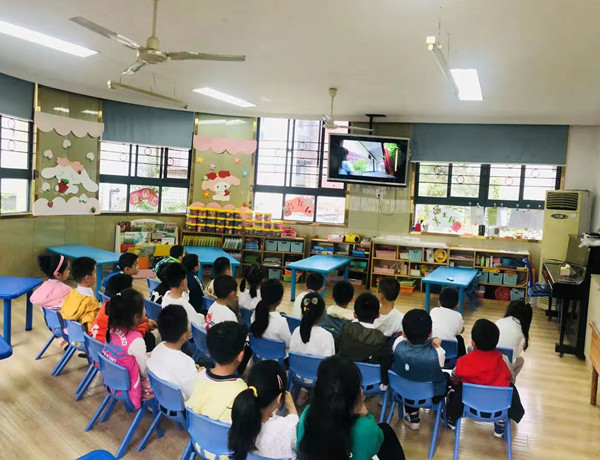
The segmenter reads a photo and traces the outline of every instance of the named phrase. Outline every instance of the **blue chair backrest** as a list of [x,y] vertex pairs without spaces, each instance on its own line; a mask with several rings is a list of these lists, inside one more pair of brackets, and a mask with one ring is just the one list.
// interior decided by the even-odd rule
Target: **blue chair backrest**
[[66,338],[64,332],[64,322],[60,313],[58,310],[43,308],[43,311],[46,323],[48,327],[54,336],[59,338],[61,337]]
[[249,328],[251,324],[251,319],[254,312],[255,311],[244,308],[240,308],[240,312],[243,323]]
[[379,364],[372,364],[359,362],[355,362],[361,373],[361,385],[364,389],[369,386],[378,385],[381,383],[381,370]]
[[13,353],[12,347],[6,342],[4,338],[0,335],[0,360],[2,360],[10,357]]
[[531,264],[528,258],[526,256],[523,260],[523,262],[527,268],[528,272],[528,287],[531,288],[533,287],[534,283],[533,277]]
[[156,279],[152,279],[148,278],[147,281],[149,293],[152,293],[160,283],[160,281]]
[[206,452],[214,455],[214,458],[220,458],[221,455],[225,456],[229,456],[231,452],[228,447],[228,437],[230,425],[204,416],[196,413],[187,408],[187,428],[192,440],[193,449],[200,454],[202,458],[206,458]]
[[114,456],[110,453],[104,450],[95,450],[83,456],[78,458],[77,460],[116,460],[116,457]]
[[513,363],[513,348],[497,347],[496,350],[500,351],[502,354],[506,356],[511,364]]
[[469,413],[467,408],[471,408],[478,412],[494,413],[508,410],[511,406],[513,387],[504,387],[488,386],[469,384],[463,384],[462,400],[465,405],[465,414]]
[[293,333],[295,329],[299,327],[301,323],[301,320],[297,318],[283,314],[281,315],[286,319],[290,333]]
[[407,400],[415,402],[410,406],[417,407],[428,405],[431,399],[435,396],[433,384],[432,382],[417,382],[404,379],[394,372],[390,370],[388,371],[390,386],[403,400]]
[[87,334],[82,324],[78,322],[69,320],[65,320],[65,324],[69,341],[69,343],[77,349],[82,351],[86,350],[85,343],[85,338]]
[[159,378],[148,369],[148,375],[152,389],[153,389],[154,395],[161,408],[164,408],[163,412],[168,416],[170,411],[185,412],[185,406],[183,396],[181,390],[173,384]]
[[320,364],[324,357],[321,357],[291,352],[289,354],[289,368],[290,372],[304,379],[316,381],[317,377],[317,371]]
[[444,349],[446,354],[445,357],[446,360],[452,360],[457,358],[458,350],[458,344],[457,340],[451,340],[443,339],[441,345],[443,349]]
[[94,363],[98,363],[99,359],[99,356],[102,352],[104,345],[103,343],[90,336],[86,334],[84,338],[89,357]]
[[191,323],[192,336],[195,346],[199,349],[201,353],[208,357],[210,356],[207,345],[207,332],[204,328],[199,328],[193,323]]
[[275,340],[264,338],[257,338],[250,334],[250,346],[254,354],[260,360],[284,360],[286,352],[285,342],[281,340]]
[[336,339],[342,327],[348,320],[340,318],[333,317],[327,314],[324,314],[320,322],[320,326],[330,332]]
[[204,309],[208,310],[212,305],[215,301],[215,300],[209,297],[204,296],[202,300]]
[[147,318],[157,321],[158,317],[159,314],[162,309],[161,305],[158,304],[148,299],[145,299],[145,305]]
[[[111,392],[117,399],[129,401],[127,393],[130,387],[130,381],[127,369],[111,361],[101,353],[99,356],[99,366],[105,385],[112,390]],[[120,391],[120,395],[115,393]]]
[[109,297],[103,293],[99,293],[100,295],[100,299],[102,303],[103,304],[110,300],[110,297]]

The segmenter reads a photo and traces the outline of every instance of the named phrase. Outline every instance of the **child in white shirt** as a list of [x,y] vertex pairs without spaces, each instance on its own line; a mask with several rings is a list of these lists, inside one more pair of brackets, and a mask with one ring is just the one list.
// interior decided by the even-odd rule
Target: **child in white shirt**
[[354,320],[354,313],[352,308],[348,308],[354,297],[354,287],[347,281],[339,281],[334,285],[332,294],[335,304],[327,308],[327,315],[332,317],[351,321]]
[[457,340],[457,345],[458,357],[463,357],[466,353],[464,338],[461,335],[464,330],[462,314],[457,311],[459,296],[457,290],[451,287],[444,287],[440,293],[438,301],[438,307],[431,310],[430,314],[433,326],[432,331],[432,336],[445,340]]
[[394,303],[398,296],[400,291],[400,285],[396,278],[392,277],[385,277],[380,280],[378,291],[378,298],[380,305],[380,316],[375,320],[374,324],[375,328],[382,332],[386,337],[399,337],[402,332],[402,322],[404,314],[395,309]]
[[237,283],[233,277],[228,275],[222,275],[214,280],[214,288],[217,299],[210,307],[206,316],[206,330],[218,323],[228,321],[240,322],[238,318],[232,309],[233,306],[237,306]]
[[320,295],[316,293],[309,293],[304,296],[302,303],[302,319],[300,327],[296,328],[293,333],[290,344],[290,351],[298,353],[327,357],[331,356],[335,354],[335,343],[332,334],[318,325],[323,315],[325,307],[325,303]]
[[267,279],[260,288],[262,300],[258,304],[255,311],[252,316],[251,321],[250,332],[256,337],[284,341],[286,349],[286,358],[290,345],[291,335],[287,321],[277,310],[283,298],[284,290],[282,283],[277,279]]
[[529,343],[529,332],[533,314],[531,305],[520,300],[510,302],[505,313],[505,317],[497,321],[496,324],[500,332],[500,338],[497,347],[509,348],[513,350],[513,360],[512,364],[513,370],[513,378],[514,380],[522,368],[525,360],[522,356],[522,352],[528,348]]
[[[261,293],[259,289],[263,280],[263,269],[258,265],[253,265],[247,270],[243,279],[240,284],[239,303],[239,307],[254,311],[261,298]],[[248,283],[248,289],[245,288]]]
[[[232,459],[237,460],[244,460],[251,451],[263,457],[270,458],[296,458],[297,426],[299,419],[292,397],[286,390],[286,373],[276,361],[266,360],[255,364],[251,369],[248,381],[248,388],[240,393],[234,401],[232,411],[232,423],[229,433],[229,447],[233,452]],[[284,418],[274,413],[281,405],[284,401],[287,414]]]
[[306,282],[306,286],[307,290],[298,295],[295,300],[291,313],[291,316],[301,319],[302,317],[302,301],[305,295],[306,295],[310,292],[321,294],[325,288],[325,280],[323,276],[319,273],[311,272],[307,274]]
[[161,304],[163,308],[169,305],[180,305],[185,309],[189,321],[202,328],[205,323],[204,315],[197,312],[189,302],[189,298],[186,294],[188,290],[187,283],[187,272],[182,264],[178,262],[172,262],[163,268],[161,273],[169,290],[164,294]]
[[212,298],[216,300],[216,296],[214,288],[214,283],[216,279],[221,276],[225,275],[232,276],[231,265],[230,260],[226,257],[218,257],[213,264],[213,268],[215,279],[211,280],[207,287],[205,291],[205,296]]
[[181,347],[191,338],[191,330],[185,309],[179,305],[168,305],[161,310],[158,317],[158,328],[163,341],[155,348],[147,362],[148,369],[159,378],[179,387],[186,401],[191,395],[195,384],[198,380],[199,373],[193,359],[181,351]]

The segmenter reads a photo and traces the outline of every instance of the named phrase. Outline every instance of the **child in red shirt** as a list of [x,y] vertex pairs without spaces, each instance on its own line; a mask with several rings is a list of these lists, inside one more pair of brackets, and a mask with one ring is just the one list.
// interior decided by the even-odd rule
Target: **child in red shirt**
[[[462,403],[462,383],[490,386],[505,387],[512,386],[512,369],[505,356],[496,349],[499,338],[499,328],[492,322],[485,319],[478,319],[472,329],[472,343],[474,350],[457,360],[456,366],[452,374],[452,378],[455,384],[455,391],[450,395],[448,403],[448,423],[451,429],[455,429],[455,422],[462,414],[464,407]],[[517,390],[513,386],[513,396],[512,403],[508,416],[518,423],[524,415],[524,410],[521,404]],[[503,436],[505,426],[503,422],[495,422],[494,435],[498,437]]]

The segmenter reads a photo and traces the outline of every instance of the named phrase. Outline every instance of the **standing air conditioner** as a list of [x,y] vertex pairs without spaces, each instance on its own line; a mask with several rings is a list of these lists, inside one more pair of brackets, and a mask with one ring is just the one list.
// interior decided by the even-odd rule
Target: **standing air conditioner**
[[565,261],[570,234],[581,234],[590,230],[591,201],[591,192],[583,190],[556,190],[546,192],[542,243],[541,248],[541,257],[543,261]]

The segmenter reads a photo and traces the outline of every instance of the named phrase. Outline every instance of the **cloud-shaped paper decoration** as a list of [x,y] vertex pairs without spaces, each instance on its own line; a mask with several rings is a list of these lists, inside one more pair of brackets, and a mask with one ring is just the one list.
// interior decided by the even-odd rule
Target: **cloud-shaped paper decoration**
[[92,152],[88,152],[86,156],[86,157],[90,162],[93,161],[94,161],[95,157],[94,153]]
[[193,141],[193,147],[199,151],[205,151],[209,150],[215,153],[222,153],[226,152],[232,155],[236,155],[240,153],[251,154],[255,152],[257,147],[257,142],[253,140],[223,138],[195,135]]
[[41,187],[41,189],[44,193],[45,192],[49,191],[51,187],[49,183],[48,182],[44,182]]
[[104,130],[104,124],[85,120],[80,120],[42,112],[35,112],[34,121],[38,128],[43,132],[49,132],[53,130],[62,136],[66,136],[71,133],[77,137],[81,138],[87,135],[96,138],[100,137]]
[[70,148],[71,146],[71,141],[67,139],[66,138],[63,142],[63,148],[66,149]]
[[41,198],[36,201],[33,206],[33,216],[56,215],[79,215],[100,214],[100,202],[95,198],[89,198],[83,193],[80,197],[71,197],[67,202],[61,197],[57,197],[50,201],[44,198]]
[[53,157],[53,152],[49,149],[48,149],[44,151],[43,154],[44,157],[51,160]]

